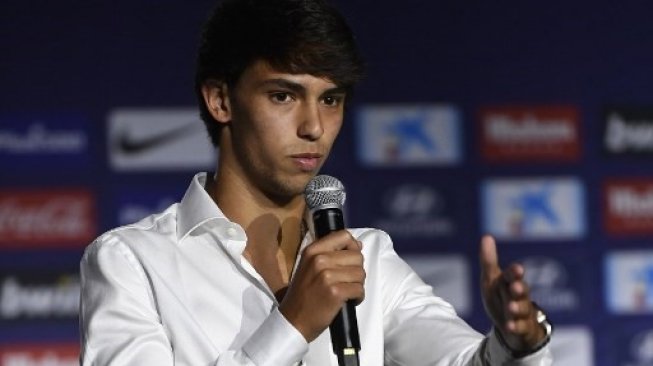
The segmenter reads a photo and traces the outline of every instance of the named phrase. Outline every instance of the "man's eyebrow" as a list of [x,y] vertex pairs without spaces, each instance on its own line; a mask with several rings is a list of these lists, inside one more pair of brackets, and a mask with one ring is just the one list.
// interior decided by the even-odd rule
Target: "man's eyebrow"
[[[301,94],[305,93],[306,90],[304,86],[300,84],[286,79],[280,78],[276,78],[272,79],[268,79],[261,82],[259,86],[273,86],[288,89],[296,93]],[[346,88],[337,86],[326,90],[322,93],[323,95],[328,94],[346,94]]]
[[347,94],[347,90],[345,87],[341,87],[337,86],[335,87],[327,90],[322,94]]
[[305,88],[301,84],[293,82],[289,80],[280,78],[276,78],[274,79],[267,79],[261,82],[259,86],[274,86],[283,88],[288,89],[294,92],[299,93],[305,93]]

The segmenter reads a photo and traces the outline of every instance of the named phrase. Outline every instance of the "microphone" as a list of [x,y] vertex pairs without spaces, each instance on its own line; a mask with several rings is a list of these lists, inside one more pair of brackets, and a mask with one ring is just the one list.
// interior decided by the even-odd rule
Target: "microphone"
[[[305,199],[313,221],[315,234],[317,239],[321,238],[332,232],[345,229],[342,209],[346,196],[344,187],[338,179],[327,175],[320,175],[313,178],[305,188]],[[333,351],[337,355],[339,366],[359,366],[359,360],[360,342],[354,300],[348,300],[333,320],[329,327],[333,346]]]

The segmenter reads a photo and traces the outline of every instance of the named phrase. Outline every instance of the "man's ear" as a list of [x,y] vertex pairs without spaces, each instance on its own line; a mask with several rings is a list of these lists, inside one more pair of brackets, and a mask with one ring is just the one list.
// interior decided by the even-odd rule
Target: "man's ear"
[[207,108],[210,113],[215,120],[222,123],[227,123],[231,121],[232,115],[231,103],[229,97],[228,88],[226,83],[218,80],[208,80],[203,84],[202,89],[203,98]]

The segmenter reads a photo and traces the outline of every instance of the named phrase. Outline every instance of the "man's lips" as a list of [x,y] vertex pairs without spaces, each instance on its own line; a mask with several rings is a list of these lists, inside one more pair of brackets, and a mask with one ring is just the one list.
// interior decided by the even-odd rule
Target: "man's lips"
[[306,171],[312,171],[317,168],[322,157],[322,155],[318,153],[301,153],[297,154],[292,154],[291,157],[297,166],[298,165],[301,170]]

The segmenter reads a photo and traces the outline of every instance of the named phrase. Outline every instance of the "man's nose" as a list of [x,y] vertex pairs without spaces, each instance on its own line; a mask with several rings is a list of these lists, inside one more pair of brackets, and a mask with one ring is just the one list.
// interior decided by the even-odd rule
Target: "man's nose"
[[310,140],[316,140],[320,138],[324,132],[322,121],[322,116],[321,116],[318,103],[307,103],[304,107],[302,111],[302,121],[299,127],[298,131],[299,137]]

